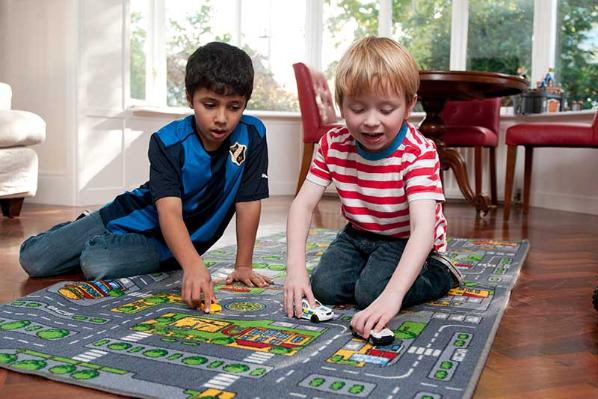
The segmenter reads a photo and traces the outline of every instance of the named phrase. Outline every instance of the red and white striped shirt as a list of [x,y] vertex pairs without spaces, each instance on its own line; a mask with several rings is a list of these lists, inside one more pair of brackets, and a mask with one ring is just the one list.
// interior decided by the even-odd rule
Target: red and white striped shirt
[[436,201],[434,248],[441,252],[446,251],[446,234],[447,226],[442,207],[444,196],[439,174],[439,161],[434,142],[426,138],[412,125],[405,122],[391,148],[374,153],[364,151],[350,134],[347,128],[334,128],[322,137],[307,178],[311,182],[325,187],[334,182],[341,201],[343,214],[355,228],[379,234],[408,239],[410,235],[409,201],[424,199],[431,199]]

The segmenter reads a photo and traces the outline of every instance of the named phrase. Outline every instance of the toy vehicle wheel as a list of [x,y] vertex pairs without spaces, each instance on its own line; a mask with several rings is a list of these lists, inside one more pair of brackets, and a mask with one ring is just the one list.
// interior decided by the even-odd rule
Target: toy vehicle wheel
[[311,316],[310,321],[314,323],[318,323],[320,321],[317,315],[316,316],[315,314]]

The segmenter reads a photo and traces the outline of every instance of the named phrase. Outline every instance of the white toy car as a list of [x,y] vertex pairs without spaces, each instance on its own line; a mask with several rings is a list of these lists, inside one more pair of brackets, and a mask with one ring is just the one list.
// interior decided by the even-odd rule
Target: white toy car
[[[392,344],[394,341],[394,335],[393,331],[387,328],[383,328],[379,333],[374,330],[370,330],[370,335],[368,339],[371,344],[377,346],[384,346]],[[351,328],[351,330],[354,336],[364,339],[356,332]]]
[[311,308],[307,299],[302,299],[302,311],[301,318],[310,320],[312,322],[316,323],[322,321],[326,321],[332,319],[335,315],[329,307],[322,305],[319,301],[315,300],[316,307]]

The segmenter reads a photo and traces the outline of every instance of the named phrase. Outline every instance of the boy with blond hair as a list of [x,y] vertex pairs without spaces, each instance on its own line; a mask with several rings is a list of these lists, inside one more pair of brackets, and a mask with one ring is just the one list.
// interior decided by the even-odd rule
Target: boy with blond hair
[[[446,250],[446,223],[442,207],[444,199],[439,172],[439,161],[434,142],[423,136],[407,120],[416,103],[419,80],[418,68],[411,54],[398,43],[388,38],[367,37],[353,44],[339,62],[336,74],[336,100],[347,127],[333,129],[323,136],[306,180],[290,208],[287,225],[288,250],[287,273],[284,289],[284,308],[289,317],[301,315],[301,301],[305,296],[312,307],[316,298],[326,304],[355,303],[360,310],[352,319],[351,326],[355,332],[367,339],[372,330],[380,332],[400,309],[444,296],[450,288],[461,284],[461,274],[439,253]],[[324,253],[309,279],[305,264],[305,244],[313,211],[331,181],[335,184],[341,201],[343,214],[349,222]]]

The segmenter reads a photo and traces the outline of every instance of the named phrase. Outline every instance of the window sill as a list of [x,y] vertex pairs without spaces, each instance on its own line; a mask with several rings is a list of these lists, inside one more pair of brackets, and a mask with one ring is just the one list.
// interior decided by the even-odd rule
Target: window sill
[[[133,105],[128,108],[129,112],[134,116],[145,117],[151,117],[162,118],[166,117],[171,118],[181,118],[192,114],[192,109],[185,107],[163,107],[144,105]],[[299,112],[265,111],[266,110],[246,110],[244,114],[267,119],[300,119],[301,115]]]

